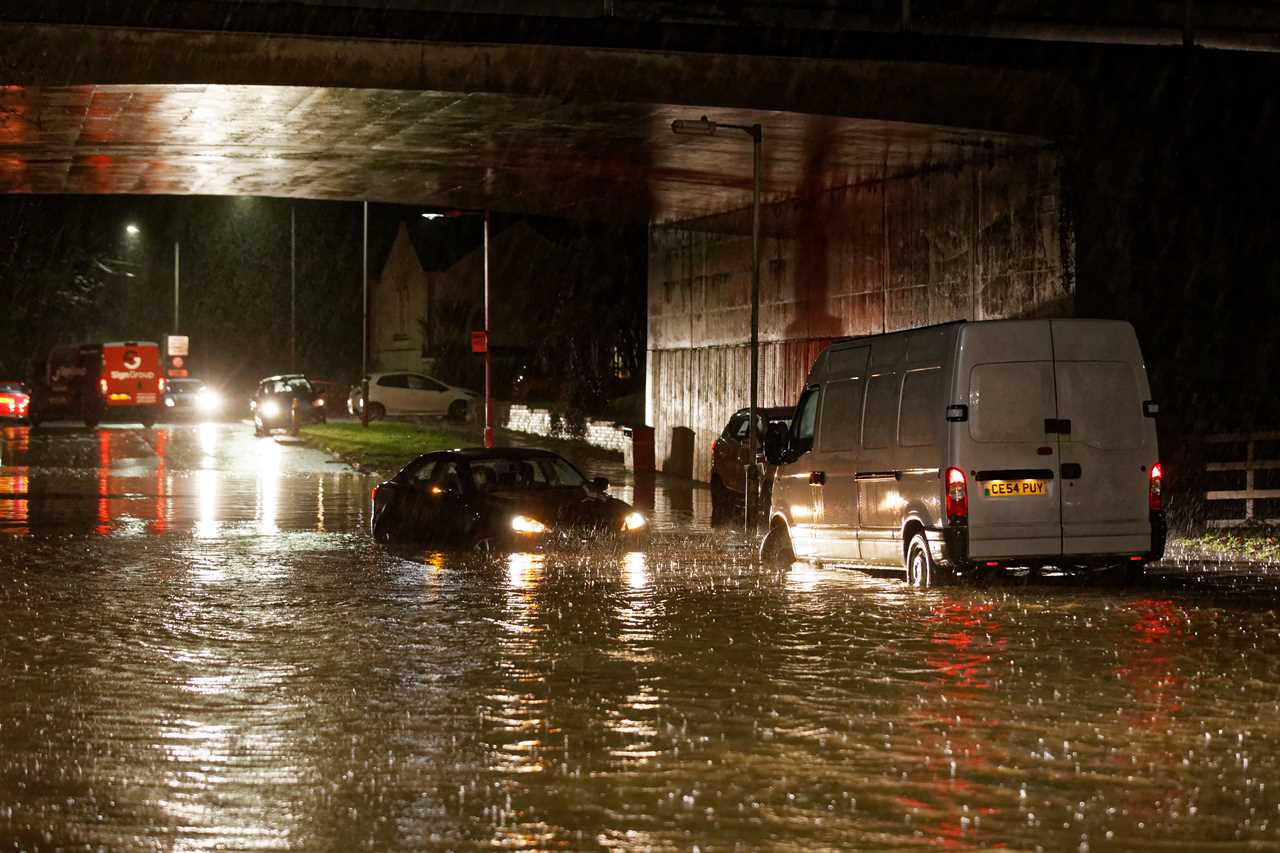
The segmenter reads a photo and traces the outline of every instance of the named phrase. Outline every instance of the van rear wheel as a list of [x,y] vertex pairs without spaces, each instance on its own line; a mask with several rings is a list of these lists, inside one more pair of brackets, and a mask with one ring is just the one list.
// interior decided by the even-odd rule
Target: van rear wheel
[[921,533],[915,533],[912,537],[905,552],[906,579],[908,586],[917,589],[929,589],[939,583],[938,570],[933,561],[925,535]]
[[760,560],[764,565],[773,566],[779,566],[788,565],[796,560],[788,530],[784,524],[779,523],[772,526],[760,546]]

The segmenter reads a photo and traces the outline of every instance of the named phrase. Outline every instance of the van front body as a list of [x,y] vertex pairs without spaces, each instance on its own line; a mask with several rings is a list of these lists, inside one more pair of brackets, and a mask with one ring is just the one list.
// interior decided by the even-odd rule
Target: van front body
[[771,525],[785,525],[796,557],[842,564],[903,567],[905,549],[913,536],[923,532],[935,563],[961,570],[986,566],[1104,567],[1160,559],[1164,545],[1164,521],[1159,506],[1160,475],[1153,405],[1138,341],[1129,323],[1098,320],[1012,320],[948,324],[836,342],[821,354],[812,367],[788,434],[783,462],[776,473],[770,511]]

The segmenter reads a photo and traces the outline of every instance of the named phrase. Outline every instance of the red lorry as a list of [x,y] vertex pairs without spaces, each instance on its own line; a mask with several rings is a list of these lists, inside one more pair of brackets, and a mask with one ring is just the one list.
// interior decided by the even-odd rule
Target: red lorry
[[91,429],[104,420],[137,421],[149,428],[158,420],[162,407],[164,384],[158,345],[154,342],[124,341],[55,348],[49,355],[44,376],[34,390],[30,410],[32,424],[57,418],[81,419]]

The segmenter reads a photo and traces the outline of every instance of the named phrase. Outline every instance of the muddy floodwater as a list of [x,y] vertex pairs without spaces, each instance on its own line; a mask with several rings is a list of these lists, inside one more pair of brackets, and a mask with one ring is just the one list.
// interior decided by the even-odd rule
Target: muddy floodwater
[[4,431],[0,460],[0,849],[210,850],[641,849],[1246,849],[1280,847],[1280,602],[1269,579],[1238,582],[1184,568],[1123,591],[1063,582],[961,586],[914,594],[895,578],[800,565],[774,570],[752,564],[741,539],[708,530],[706,493],[658,487],[654,544],[645,554],[514,555],[491,561],[380,548],[364,532],[371,481],[305,448],[254,438],[239,424],[139,429]]

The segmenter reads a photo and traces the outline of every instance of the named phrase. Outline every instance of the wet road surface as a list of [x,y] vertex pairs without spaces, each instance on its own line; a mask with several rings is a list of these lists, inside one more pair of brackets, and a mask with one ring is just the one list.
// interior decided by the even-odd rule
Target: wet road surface
[[1280,601],[1269,578],[1242,583],[1195,571],[1156,577],[1129,591],[1066,582],[909,592],[899,580],[845,570],[759,568],[732,537],[707,530],[705,492],[659,491],[654,500],[659,531],[649,552],[620,555],[513,556],[493,561],[382,549],[364,534],[370,481],[308,449],[252,437],[246,424],[139,429],[4,431],[0,461],[0,849],[164,850],[679,849],[1247,849],[1280,847]]

